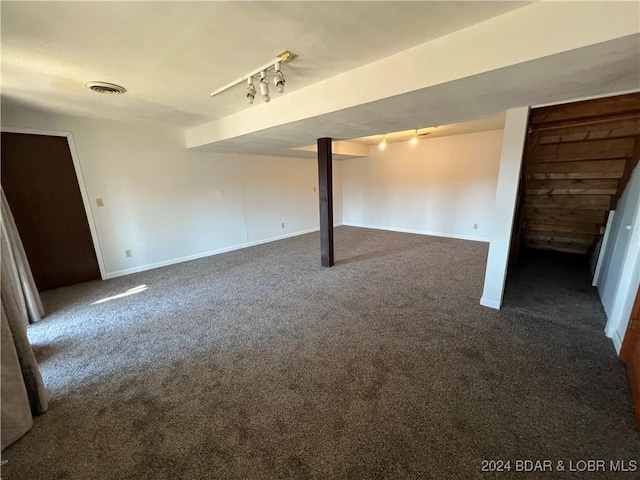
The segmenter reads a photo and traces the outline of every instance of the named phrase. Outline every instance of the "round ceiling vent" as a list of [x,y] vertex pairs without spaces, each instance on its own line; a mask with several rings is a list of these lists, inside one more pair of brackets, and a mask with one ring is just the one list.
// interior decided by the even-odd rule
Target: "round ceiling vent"
[[84,85],[91,90],[98,93],[116,95],[125,93],[126,89],[123,87],[115,84],[104,82],[88,82]]

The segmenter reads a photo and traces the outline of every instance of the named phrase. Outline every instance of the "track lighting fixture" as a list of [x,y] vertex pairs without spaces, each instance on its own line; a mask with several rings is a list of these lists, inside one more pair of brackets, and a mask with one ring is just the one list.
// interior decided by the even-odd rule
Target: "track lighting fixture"
[[379,148],[381,149],[385,149],[387,145],[387,141],[386,136],[383,136],[383,137],[380,143],[379,144]]
[[249,104],[253,104],[256,92],[256,90],[253,84],[253,77],[252,79],[251,77],[247,79],[248,83],[246,98],[247,103]]
[[259,89],[264,102],[268,103],[271,99],[269,92],[267,73],[270,69],[273,69],[273,82],[278,92],[283,94],[286,81],[283,73],[281,70],[281,64],[291,62],[295,57],[290,51],[286,50],[276,56],[275,60],[255,70],[251,73],[211,93],[212,97],[217,95],[237,85],[246,81],[248,86],[247,87],[246,100],[248,104],[253,104],[255,98],[256,90],[253,84],[253,79],[260,75]]
[[268,85],[269,81],[266,75],[266,71],[262,71],[260,75],[261,75],[260,86],[260,91],[262,95],[264,103],[268,103],[270,100],[269,89]]
[[411,142],[413,145],[417,144],[418,140],[418,130],[416,129],[412,137]]

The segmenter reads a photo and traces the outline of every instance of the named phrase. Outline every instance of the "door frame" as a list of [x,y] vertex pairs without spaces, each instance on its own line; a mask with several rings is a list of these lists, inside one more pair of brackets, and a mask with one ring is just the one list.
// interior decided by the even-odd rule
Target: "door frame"
[[619,356],[626,366],[627,376],[637,423],[640,428],[640,390],[639,386],[640,378],[640,370],[634,360],[634,355],[640,356],[640,323],[636,323],[640,321],[640,286],[638,286],[629,321]]
[[72,132],[43,130],[39,129],[19,128],[7,127],[1,126],[1,132],[22,134],[41,135],[46,136],[65,137],[67,140],[83,204],[99,268],[101,279],[104,280],[106,273],[104,260],[96,225],[87,191],[82,169],[77,152]]

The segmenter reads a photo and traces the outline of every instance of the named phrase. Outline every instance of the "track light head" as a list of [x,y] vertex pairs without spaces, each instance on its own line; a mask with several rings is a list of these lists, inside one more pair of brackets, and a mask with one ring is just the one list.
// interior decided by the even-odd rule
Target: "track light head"
[[263,97],[263,101],[267,104],[270,100],[269,89],[268,85],[269,81],[267,77],[266,76],[266,71],[262,71],[261,74],[260,87],[260,91]]
[[412,137],[411,142],[413,145],[417,144],[418,140],[418,130],[416,129]]
[[384,149],[385,149],[387,145],[387,141],[386,136],[383,136],[383,137],[380,143],[379,144],[379,148],[383,150]]
[[280,94],[284,92],[285,80],[284,76],[280,69],[280,62],[276,62],[274,68],[275,71],[273,81],[275,85],[277,90]]
[[284,76],[281,71],[276,71],[274,75],[274,80],[273,80],[276,86],[276,88],[279,93],[283,93],[284,91],[284,87],[285,81]]
[[253,79],[251,76],[248,80],[248,85],[247,89],[246,100],[248,104],[253,104],[256,92],[256,90],[253,84]]

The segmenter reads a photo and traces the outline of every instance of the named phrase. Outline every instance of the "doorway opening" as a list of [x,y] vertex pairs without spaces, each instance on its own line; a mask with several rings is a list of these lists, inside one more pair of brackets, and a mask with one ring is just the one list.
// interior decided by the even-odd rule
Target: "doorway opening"
[[637,164],[640,156],[640,92],[598,99],[531,109],[518,196],[516,215],[513,228],[509,264],[511,271],[517,270],[522,263],[539,260],[543,251],[569,254],[577,256],[572,262],[586,264],[594,275],[598,263],[611,210],[615,210]]
[[[637,168],[640,155],[640,92],[598,99],[531,109],[520,180],[517,205],[512,234],[508,273],[505,292],[505,304],[550,309],[561,322],[570,322],[578,328],[608,330],[619,299],[621,280],[630,251],[638,248],[631,239],[631,227],[640,205],[640,173]],[[555,301],[561,291],[569,294],[570,302],[562,304]],[[638,284],[625,289],[634,297]],[[623,339],[612,338],[618,350]]]
[[101,258],[95,230],[77,161],[74,157],[74,150],[70,134],[50,135],[9,131],[2,131],[2,163],[1,180],[30,264],[38,290],[43,291],[101,278]]

